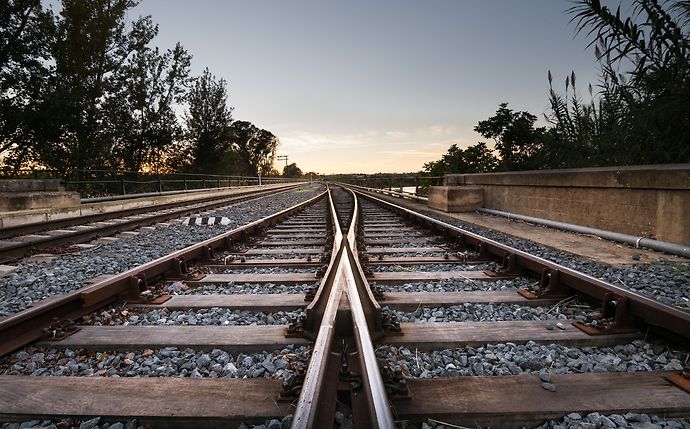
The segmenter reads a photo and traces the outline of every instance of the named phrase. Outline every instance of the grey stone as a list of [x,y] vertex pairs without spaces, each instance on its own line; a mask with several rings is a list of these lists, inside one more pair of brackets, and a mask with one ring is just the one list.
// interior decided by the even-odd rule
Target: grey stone
[[203,354],[196,359],[196,365],[200,367],[206,367],[211,363],[211,359],[208,354]]
[[92,429],[97,427],[100,422],[101,418],[99,417],[95,417],[95,418],[85,421],[80,424],[79,429]]
[[550,383],[543,382],[541,385],[544,389],[549,391],[554,392],[556,391],[556,387],[554,384]]
[[551,379],[549,371],[545,369],[541,369],[539,373],[540,380],[543,382],[548,383],[552,380]]

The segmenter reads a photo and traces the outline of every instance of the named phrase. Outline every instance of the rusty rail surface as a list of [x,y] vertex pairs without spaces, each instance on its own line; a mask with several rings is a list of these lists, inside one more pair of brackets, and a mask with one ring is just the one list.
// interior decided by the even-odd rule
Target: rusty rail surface
[[[304,429],[320,427],[328,427],[332,424],[337,403],[338,391],[350,394],[354,424],[356,428],[394,428],[395,424],[374,349],[372,333],[376,331],[371,328],[381,324],[373,321],[381,317],[380,309],[369,288],[353,248],[355,244],[355,231],[358,220],[358,206],[356,197],[353,193],[353,212],[347,235],[344,241],[336,216],[332,216],[335,234],[333,259],[329,269],[331,273],[325,277],[307,315],[308,325],[313,331],[318,323],[312,355],[295,411],[292,429]],[[358,370],[350,373],[359,375],[354,388],[352,384],[340,386],[340,377],[348,374],[349,368]],[[338,352],[335,344],[336,340],[352,345],[353,351],[349,352],[344,348]],[[335,215],[335,207],[329,190],[330,209]],[[343,305],[346,298],[347,305]]]
[[516,274],[524,272],[529,273],[541,279],[539,291],[535,294],[525,293],[529,298],[559,298],[567,295],[569,291],[574,291],[603,304],[617,320],[614,329],[623,330],[640,321],[651,327],[657,328],[662,334],[677,340],[690,341],[690,314],[679,309],[664,304],[640,294],[614,285],[607,282],[498,242],[395,204],[359,190],[353,190],[356,194],[382,205],[400,214],[407,219],[436,231],[453,240],[462,248],[476,249],[480,257],[491,255],[503,261],[503,271]]
[[[163,210],[182,205],[181,209],[137,219],[133,219],[109,225],[104,225],[88,229],[17,243],[0,248],[0,263],[24,257],[29,252],[33,250],[70,243],[82,243],[103,236],[111,235],[119,232],[129,230],[163,221],[180,217],[196,212],[212,209],[290,190],[300,185],[290,185],[290,186],[265,190],[256,190],[243,192],[230,196],[217,197],[194,201],[180,202],[135,209],[131,209],[76,218],[22,225],[0,229],[0,238],[4,238],[41,231],[51,228],[79,225],[103,220],[129,216],[152,211]],[[190,204],[196,207],[189,208]]]
[[231,248],[234,243],[247,237],[252,233],[278,222],[325,197],[325,192],[304,202],[243,226],[180,250],[91,285],[66,294],[46,299],[27,309],[7,318],[0,320],[0,356],[7,354],[40,338],[45,328],[56,320],[75,319],[120,299],[129,302],[143,302],[142,292],[148,289],[148,282],[166,274],[175,277],[181,277],[187,273],[187,261],[212,259],[214,251],[221,248]]

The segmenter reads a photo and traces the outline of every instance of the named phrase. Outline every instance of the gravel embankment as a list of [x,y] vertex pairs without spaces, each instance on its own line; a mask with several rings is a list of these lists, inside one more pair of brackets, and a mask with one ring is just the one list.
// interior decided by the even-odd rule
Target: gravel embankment
[[385,311],[395,314],[400,322],[421,323],[478,321],[497,321],[562,320],[571,319],[583,322],[589,317],[600,314],[598,310],[578,301],[569,301],[563,304],[541,307],[532,307],[515,304],[507,304],[501,303],[491,304],[467,303],[446,307],[421,307],[412,312],[404,312],[384,307]]
[[[573,413],[568,414],[558,421],[551,420],[532,428],[537,429],[589,429],[612,428],[653,429],[690,429],[690,419],[679,419],[665,418],[654,415],[650,415],[633,413],[603,415],[599,413],[595,412],[587,414]],[[430,419],[420,425],[420,429],[453,429],[459,427],[456,425],[451,426],[438,421]]]
[[289,285],[268,283],[264,284],[248,283],[237,283],[231,282],[225,285],[210,284],[196,287],[187,287],[179,282],[177,282],[165,287],[162,292],[166,294],[193,295],[228,294],[295,294],[304,293],[313,287],[319,285],[320,280],[315,278],[314,283],[294,284]]
[[[372,265],[370,266],[373,272],[416,272],[420,271],[425,272],[465,271],[475,271],[496,270],[498,266],[494,263],[470,264],[457,263],[455,264],[430,264],[408,265]],[[371,259],[375,262],[375,258]]]
[[617,286],[631,290],[656,299],[663,303],[675,306],[686,311],[690,311],[690,262],[663,260],[647,264],[643,263],[634,263],[630,265],[614,267],[562,251],[553,249],[527,240],[519,239],[495,232],[483,230],[466,224],[441,218],[434,213],[424,212],[424,214],[454,225],[515,248],[557,263],[569,268],[588,274]]
[[621,287],[634,291],[656,299],[663,303],[673,305],[686,311],[690,311],[690,262],[673,260],[662,260],[648,264],[642,263],[634,263],[630,265],[614,267],[562,251],[550,248],[527,240],[515,238],[501,233],[481,229],[477,227],[460,222],[446,219],[433,212],[422,210],[423,214],[485,237],[587,274]]
[[205,309],[185,310],[170,310],[166,308],[158,309],[136,308],[126,308],[117,307],[101,311],[85,316],[79,321],[79,325],[83,324],[101,326],[114,326],[118,325],[129,326],[162,325],[167,326],[189,325],[238,326],[261,325],[286,325],[303,314],[302,310],[293,311],[257,312],[214,307]]
[[509,290],[524,289],[529,287],[536,282],[536,280],[518,277],[510,280],[500,280],[489,282],[477,281],[469,279],[459,278],[430,282],[413,282],[401,284],[380,284],[375,281],[370,281],[370,284],[375,285],[384,292],[450,292],[473,291]]
[[271,378],[284,380],[290,383],[295,381],[295,371],[299,368],[306,368],[310,351],[307,347],[290,345],[280,350],[247,354],[241,353],[234,355],[220,349],[214,349],[210,352],[172,347],[131,351],[98,351],[27,347],[0,360],[0,374],[8,375],[57,376],[147,377]]
[[317,194],[321,187],[313,187],[311,191],[305,192],[291,191],[229,206],[212,212],[212,216],[225,216],[231,219],[230,225],[196,226],[186,226],[174,223],[167,227],[159,228],[132,238],[123,239],[75,254],[60,255],[50,262],[38,262],[20,261],[16,270],[0,280],[0,317],[11,315],[28,307],[32,304],[52,296],[69,292],[84,286],[87,281],[103,274],[115,274],[145,263],[192,244],[241,226],[311,198]]
[[688,358],[688,351],[662,343],[651,343],[637,340],[627,344],[610,347],[569,347],[558,344],[538,344],[532,341],[525,344],[503,343],[472,347],[427,351],[418,351],[410,348],[385,345],[377,348],[379,362],[401,370],[406,377],[429,378],[450,376],[507,375],[516,375],[545,372],[558,374],[569,373],[596,372],[626,372],[664,370],[682,370],[684,361]]

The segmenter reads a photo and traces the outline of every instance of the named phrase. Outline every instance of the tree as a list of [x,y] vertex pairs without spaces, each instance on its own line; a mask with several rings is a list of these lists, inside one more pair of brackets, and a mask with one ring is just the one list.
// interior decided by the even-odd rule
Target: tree
[[292,163],[290,164],[285,166],[283,170],[282,176],[286,178],[298,178],[302,176],[302,172],[300,168],[298,167],[296,163]]
[[73,168],[80,169],[117,166],[116,149],[117,130],[108,114],[108,97],[119,92],[116,84],[121,83],[115,75],[131,54],[142,49],[156,34],[157,30],[148,17],[137,19],[129,29],[126,23],[127,11],[138,4],[133,0],[63,0],[60,16],[55,20],[55,36],[49,50],[55,65],[47,82],[48,90],[40,107],[42,119],[40,133],[35,149],[41,164],[58,169]]
[[462,150],[455,144],[451,145],[447,153],[443,155],[440,160],[426,163],[423,170],[433,176],[439,176],[450,173],[472,173],[493,171],[498,163],[497,159],[485,143],[481,142]]
[[115,131],[114,138],[115,143],[114,154],[126,170],[137,171],[146,166],[156,171],[160,171],[166,154],[182,135],[182,128],[175,113],[174,106],[184,101],[186,88],[189,82],[189,69],[192,58],[179,43],[175,47],[161,54],[158,48],[139,46],[130,58],[114,74],[114,92],[108,99],[109,118]]
[[187,138],[191,145],[192,164],[194,171],[209,173],[221,173],[227,166],[226,162],[232,147],[232,107],[227,106],[227,96],[226,81],[222,79],[216,79],[207,68],[195,81],[188,95],[189,111],[185,118]]
[[605,110],[599,110],[601,115],[609,114],[617,128],[602,130],[609,134],[620,131],[622,144],[606,147],[601,162],[608,164],[630,164],[684,162],[690,161],[690,110],[687,106],[690,91],[690,1],[634,0],[631,16],[621,16],[620,5],[614,12],[598,0],[576,0],[574,6],[569,9],[578,31],[586,31],[589,36],[593,36],[590,44],[595,46],[595,54],[601,66],[602,77],[601,94]]
[[534,162],[536,154],[541,150],[542,136],[545,131],[544,127],[534,128],[537,117],[527,112],[515,112],[508,107],[508,103],[501,103],[494,116],[478,123],[473,129],[486,138],[492,138],[495,142],[495,149],[500,155],[498,170],[508,171],[532,169],[540,167]]
[[279,140],[276,136],[267,130],[261,129],[246,121],[235,121],[231,126],[233,146],[237,153],[244,167],[244,174],[253,176],[258,174],[267,175],[271,170]]
[[0,162],[17,168],[33,159],[32,143],[36,140],[35,130],[41,118],[37,113],[39,105],[44,96],[45,88],[44,82],[49,72],[48,60],[49,56],[48,47],[51,43],[53,19],[52,14],[43,10],[40,0],[8,0],[0,3]]

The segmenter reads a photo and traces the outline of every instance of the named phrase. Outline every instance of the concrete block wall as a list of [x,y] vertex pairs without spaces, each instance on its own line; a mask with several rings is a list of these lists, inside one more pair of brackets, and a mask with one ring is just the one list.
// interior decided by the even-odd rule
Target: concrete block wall
[[80,201],[80,195],[76,192],[65,192],[64,188],[58,179],[36,180],[0,180],[0,212],[37,209],[46,208],[61,208],[79,205]]
[[481,186],[484,190],[484,207],[499,210],[645,237],[682,244],[690,245],[690,164],[615,167],[453,175],[445,176],[445,184],[451,186]]

